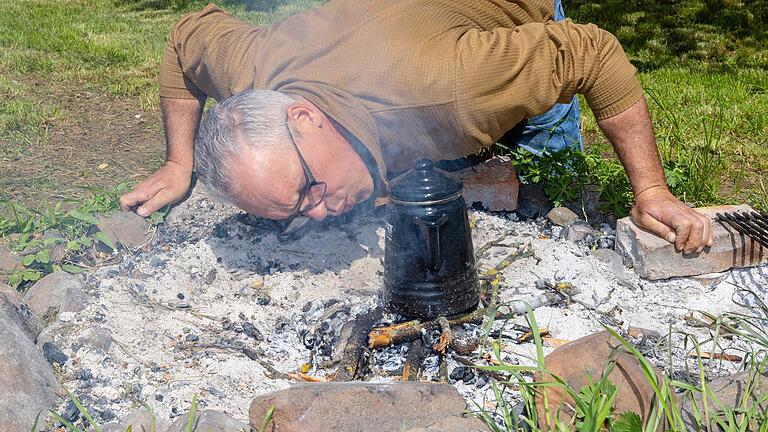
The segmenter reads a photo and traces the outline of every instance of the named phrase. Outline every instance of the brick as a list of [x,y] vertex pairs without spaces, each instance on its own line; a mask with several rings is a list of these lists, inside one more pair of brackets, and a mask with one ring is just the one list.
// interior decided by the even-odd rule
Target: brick
[[508,158],[495,157],[484,162],[457,172],[452,173],[464,182],[463,196],[469,207],[476,202],[481,203],[488,211],[512,211],[518,209],[518,199],[520,184],[517,175]]
[[674,246],[654,234],[639,228],[628,218],[620,219],[617,223],[617,235],[616,250],[631,261],[637,274],[644,278],[652,280],[686,276],[692,276],[720,272],[733,268],[750,267],[768,263],[768,251],[747,237],[740,234],[731,228],[715,221],[715,213],[753,211],[747,204],[738,206],[718,206],[695,209],[713,220],[714,245],[700,253],[684,254],[675,250]]

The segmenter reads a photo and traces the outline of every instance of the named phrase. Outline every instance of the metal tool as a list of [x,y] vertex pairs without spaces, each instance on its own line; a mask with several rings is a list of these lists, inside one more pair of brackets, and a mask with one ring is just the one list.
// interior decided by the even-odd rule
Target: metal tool
[[753,212],[736,213],[738,212],[724,213],[715,213],[719,221],[729,225],[738,232],[751,238],[764,247],[768,248],[768,213],[760,211],[751,211]]

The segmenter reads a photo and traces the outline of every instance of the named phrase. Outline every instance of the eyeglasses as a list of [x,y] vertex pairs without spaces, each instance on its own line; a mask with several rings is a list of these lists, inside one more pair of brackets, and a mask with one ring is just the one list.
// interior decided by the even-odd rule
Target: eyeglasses
[[[305,176],[305,185],[301,192],[297,205],[288,220],[290,220],[281,233],[281,236],[286,236],[297,231],[306,225],[311,219],[306,214],[315,208],[321,203],[325,196],[328,185],[324,182],[318,182],[311,172],[297,145],[291,129],[286,121],[286,126],[293,145],[296,151]],[[307,199],[307,204],[302,210],[300,205]]]

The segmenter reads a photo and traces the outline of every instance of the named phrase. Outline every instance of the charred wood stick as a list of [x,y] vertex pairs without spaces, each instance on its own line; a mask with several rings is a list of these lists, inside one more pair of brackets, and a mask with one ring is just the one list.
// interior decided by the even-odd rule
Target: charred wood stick
[[423,362],[426,356],[423,347],[423,343],[421,338],[417,338],[411,342],[403,369],[402,376],[402,381],[418,381],[421,375]]
[[[507,319],[525,312],[527,303],[533,309],[558,302],[563,298],[557,293],[546,293],[541,295],[524,300],[518,300],[508,304],[501,305],[497,308],[492,306],[485,308],[479,308],[472,312],[447,320],[451,327],[468,323],[477,324],[481,323],[487,314],[494,314],[495,319]],[[397,343],[408,342],[420,337],[422,330],[430,332],[440,328],[440,324],[436,320],[424,322],[416,320],[385,327],[375,328],[370,331],[368,339],[368,346],[375,349],[392,345]]]
[[443,382],[448,382],[448,378],[449,378],[447,361],[446,356],[440,354],[439,358],[440,364],[439,362],[438,376],[440,381]]
[[439,325],[441,330],[441,335],[437,343],[432,346],[433,350],[437,352],[442,355],[444,355],[448,346],[453,342],[454,338],[453,334],[450,327],[450,324],[446,318],[441,316],[436,319],[436,321]]
[[338,369],[334,377],[334,381],[351,381],[359,377],[364,367],[365,358],[364,353],[368,349],[366,345],[366,337],[373,324],[380,320],[382,316],[382,311],[379,307],[360,315],[355,318],[351,334],[344,348]]
[[259,357],[259,353],[252,349],[248,347],[242,347],[241,349],[242,353],[252,360],[258,363],[265,369],[267,370],[269,378],[274,379],[278,379],[291,380],[292,378],[290,375],[279,371],[266,361]]

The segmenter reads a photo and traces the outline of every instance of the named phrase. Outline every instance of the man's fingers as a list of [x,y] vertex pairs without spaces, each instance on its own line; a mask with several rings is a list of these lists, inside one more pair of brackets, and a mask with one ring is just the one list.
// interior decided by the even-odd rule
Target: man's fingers
[[676,235],[674,231],[670,229],[667,225],[659,221],[647,213],[633,212],[632,218],[637,225],[652,232],[671,243],[674,243],[676,239]]
[[691,221],[686,218],[681,219],[683,220],[678,221],[674,228],[676,236],[675,246],[678,251],[683,251],[688,240],[691,230]]
[[150,197],[146,190],[141,188],[141,186],[128,193],[122,196],[119,200],[119,204],[122,211],[128,211],[132,210],[135,206],[147,201]]
[[169,200],[166,193],[162,189],[151,199],[143,203],[136,211],[137,214],[143,217],[147,217],[164,206],[169,203]]
[[696,215],[692,215],[690,222],[690,229],[687,241],[686,240],[684,251],[686,253],[691,253],[699,249],[699,246],[703,244],[704,236],[704,224],[702,220]]

